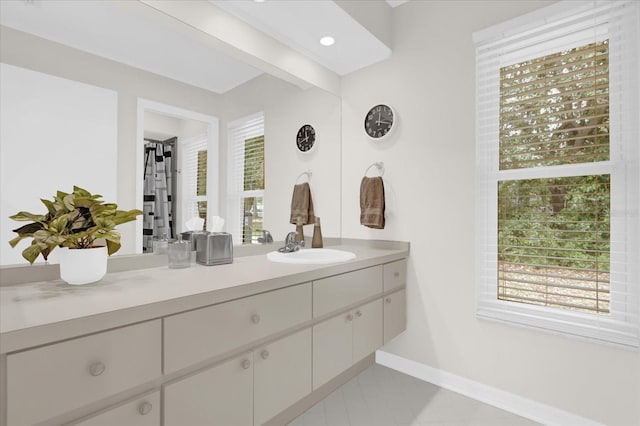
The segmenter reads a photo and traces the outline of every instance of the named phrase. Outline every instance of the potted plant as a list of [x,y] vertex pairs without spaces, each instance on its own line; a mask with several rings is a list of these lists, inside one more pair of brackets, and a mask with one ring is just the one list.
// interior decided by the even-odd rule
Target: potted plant
[[[139,210],[122,211],[117,209],[117,204],[104,202],[101,195],[93,194],[75,185],[72,194],[58,191],[52,200],[40,199],[47,209],[47,213],[41,215],[24,212],[20,212],[10,217],[17,221],[28,221],[32,222],[13,230],[19,235],[8,243],[14,248],[23,238],[32,238],[32,244],[22,251],[22,256],[32,264],[40,254],[46,261],[50,253],[57,247],[61,248],[60,264],[61,278],[70,284],[83,284],[98,281],[105,275],[107,255],[111,255],[120,249],[120,234],[114,229],[117,225],[135,220],[136,216],[143,213]],[[106,246],[96,246],[97,240],[105,240]]]

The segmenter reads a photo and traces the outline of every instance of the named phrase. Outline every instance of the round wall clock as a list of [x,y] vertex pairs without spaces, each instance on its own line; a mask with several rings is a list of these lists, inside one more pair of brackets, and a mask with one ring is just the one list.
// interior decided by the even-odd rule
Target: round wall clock
[[387,136],[392,130],[396,116],[393,110],[390,106],[383,104],[379,104],[370,109],[367,114],[364,121],[364,130],[369,137],[375,140],[380,140]]
[[298,149],[302,152],[307,152],[312,149],[315,143],[316,137],[315,130],[310,124],[304,124],[299,130],[296,137],[296,144]]

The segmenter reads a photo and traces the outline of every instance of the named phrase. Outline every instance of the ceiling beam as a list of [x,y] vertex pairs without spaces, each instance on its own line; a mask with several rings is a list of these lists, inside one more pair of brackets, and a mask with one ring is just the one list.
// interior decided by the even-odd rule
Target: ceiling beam
[[357,1],[349,0],[334,0],[335,3],[374,36],[391,50],[393,50],[392,23],[392,15],[393,9],[386,1],[372,0],[361,0]]
[[[340,96],[340,76],[288,47],[207,1],[191,0],[141,0],[137,2],[122,2],[128,7],[150,16],[149,11],[159,12],[150,17],[173,29],[194,38],[219,51],[258,69],[305,89],[311,86],[315,86]],[[142,10],[138,5],[145,6],[147,10]]]

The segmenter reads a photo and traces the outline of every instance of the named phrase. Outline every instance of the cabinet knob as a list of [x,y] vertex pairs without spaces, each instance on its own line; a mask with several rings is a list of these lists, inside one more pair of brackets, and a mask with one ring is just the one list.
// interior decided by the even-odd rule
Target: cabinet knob
[[356,317],[360,317],[362,316],[362,312],[359,310],[355,312]]
[[153,407],[153,406],[150,402],[146,401],[145,401],[141,403],[138,408],[138,411],[140,415],[146,415],[150,413]]
[[253,324],[257,324],[259,323],[261,319],[259,315],[257,314],[255,314],[251,316],[251,320]]
[[398,271],[395,271],[393,274],[394,277],[397,278],[401,275],[400,274]]
[[346,316],[346,320],[349,321],[353,321],[354,318],[352,314],[349,314]]
[[102,362],[95,362],[90,365],[89,370],[90,374],[93,376],[99,376],[105,371],[106,367],[104,363]]
[[242,368],[245,369],[245,370],[250,368],[251,364],[251,362],[247,359],[243,359],[241,363]]
[[389,297],[388,296],[385,300],[386,303],[389,304],[391,303],[392,299]]
[[268,349],[267,351],[266,349],[262,351],[260,355],[262,359],[265,359],[266,360],[269,356],[270,355],[268,351]]

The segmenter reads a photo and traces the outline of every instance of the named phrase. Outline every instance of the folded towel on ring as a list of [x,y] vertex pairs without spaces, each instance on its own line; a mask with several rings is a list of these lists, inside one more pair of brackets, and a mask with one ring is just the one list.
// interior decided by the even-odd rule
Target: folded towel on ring
[[311,197],[310,187],[308,182],[303,183],[294,185],[294,186],[291,204],[290,224],[297,224],[299,218],[302,225],[311,224],[315,224],[315,218],[312,198]]
[[365,226],[375,229],[384,229],[385,223],[385,205],[384,186],[382,177],[368,177],[364,176],[361,182],[360,189],[360,206],[361,210],[360,219],[360,223]]

